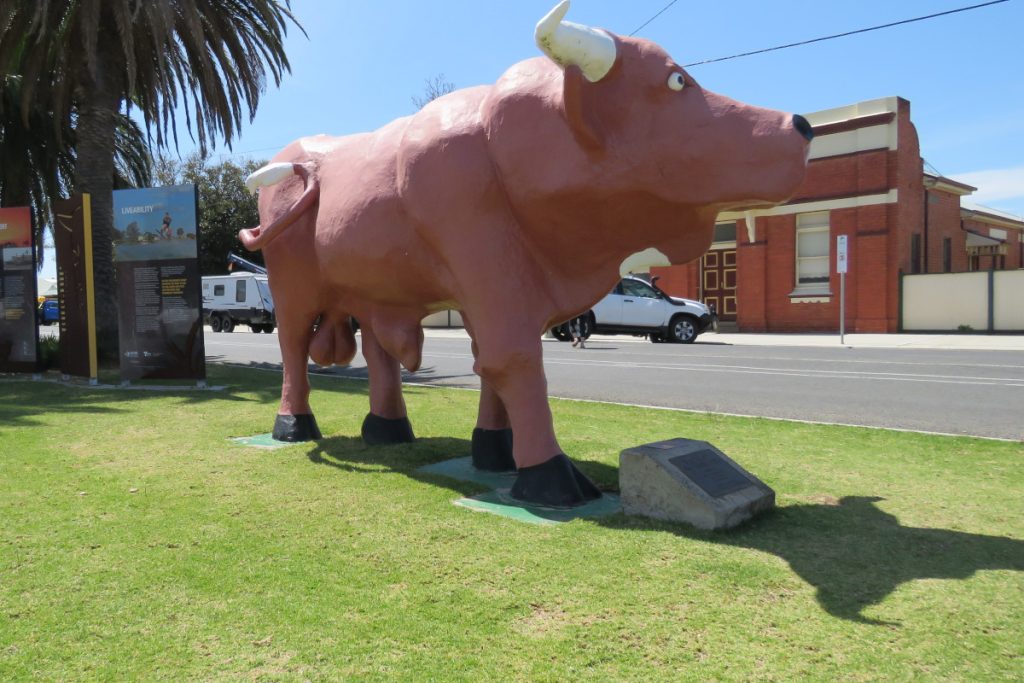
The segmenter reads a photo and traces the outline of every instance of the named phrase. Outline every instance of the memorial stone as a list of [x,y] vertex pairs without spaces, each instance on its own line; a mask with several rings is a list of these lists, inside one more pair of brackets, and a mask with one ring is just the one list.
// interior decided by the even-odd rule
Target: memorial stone
[[678,438],[625,449],[620,456],[620,486],[622,506],[625,513],[670,521],[683,521],[701,529],[724,529],[733,527],[774,506],[775,492],[708,442]]

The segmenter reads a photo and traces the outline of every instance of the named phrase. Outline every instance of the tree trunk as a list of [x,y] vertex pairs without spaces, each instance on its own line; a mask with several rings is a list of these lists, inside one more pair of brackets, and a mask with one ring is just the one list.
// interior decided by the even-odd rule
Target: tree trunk
[[116,79],[117,61],[116,53],[102,44],[97,49],[97,61],[95,74],[91,74],[83,64],[79,81],[83,85],[77,93],[76,160],[75,191],[91,195],[94,266],[98,349],[101,362],[116,364],[118,359],[118,312],[112,241],[113,215],[112,199],[114,167],[115,133],[121,101],[120,89]]

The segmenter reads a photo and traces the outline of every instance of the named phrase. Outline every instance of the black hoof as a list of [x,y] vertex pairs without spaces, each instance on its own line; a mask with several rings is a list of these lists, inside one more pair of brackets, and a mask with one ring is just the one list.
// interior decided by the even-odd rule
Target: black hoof
[[519,468],[518,475],[509,494],[514,498],[524,502],[551,507],[574,507],[602,497],[600,491],[583,473],[579,471],[566,455],[559,454],[539,465]]
[[491,430],[479,428],[475,428],[472,434],[471,451],[473,467],[484,471],[499,472],[515,471],[516,467],[513,457],[512,429]]
[[312,414],[286,415],[278,414],[275,421],[272,438],[279,441],[292,442],[301,442],[321,439],[322,435]]
[[384,418],[369,412],[364,420],[361,431],[362,438],[367,445],[388,445],[414,442],[415,438],[411,424],[407,417],[392,419]]

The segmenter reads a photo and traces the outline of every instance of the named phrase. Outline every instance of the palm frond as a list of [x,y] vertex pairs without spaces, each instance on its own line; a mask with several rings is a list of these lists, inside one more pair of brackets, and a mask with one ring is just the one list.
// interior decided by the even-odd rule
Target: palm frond
[[186,127],[204,153],[221,138],[229,147],[243,124],[253,117],[269,77],[276,86],[290,66],[282,45],[290,25],[303,29],[296,21],[289,0],[8,0],[0,11],[0,72],[20,74],[24,80],[21,105],[23,115],[40,104],[67,117],[96,79],[116,78],[122,101],[139,110],[146,130],[155,135],[157,146],[177,145],[179,130],[174,118],[180,104],[186,113]]

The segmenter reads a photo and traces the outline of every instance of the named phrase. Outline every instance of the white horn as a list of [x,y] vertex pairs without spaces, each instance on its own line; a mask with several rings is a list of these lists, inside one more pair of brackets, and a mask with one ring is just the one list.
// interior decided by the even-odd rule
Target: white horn
[[570,0],[563,0],[538,23],[535,32],[535,40],[541,51],[563,68],[572,65],[578,66],[589,82],[598,82],[611,70],[616,58],[616,48],[614,40],[609,34],[601,30],[563,20],[570,7]]

